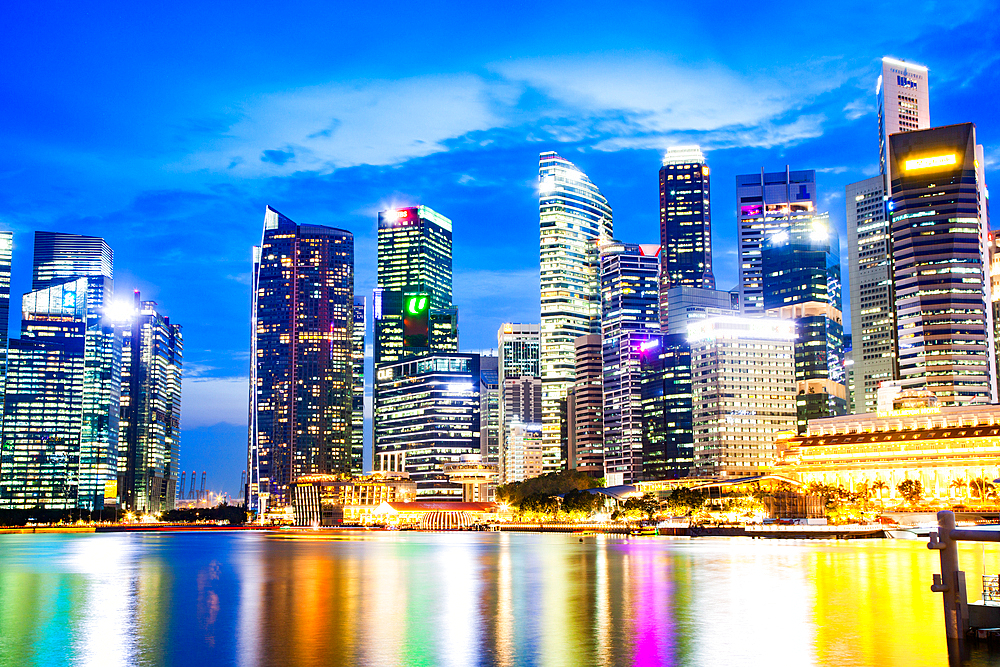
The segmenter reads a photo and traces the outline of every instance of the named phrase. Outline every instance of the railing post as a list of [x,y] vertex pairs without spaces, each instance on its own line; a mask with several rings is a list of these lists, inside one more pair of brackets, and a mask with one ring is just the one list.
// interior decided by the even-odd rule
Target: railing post
[[946,634],[949,644],[953,641],[964,641],[966,634],[968,615],[964,572],[959,570],[957,545],[951,538],[951,532],[956,528],[954,512],[945,510],[937,513],[939,531],[931,533],[928,548],[938,550],[940,555],[941,575],[934,575],[934,585],[930,588],[934,592],[941,592],[943,596],[944,615]]

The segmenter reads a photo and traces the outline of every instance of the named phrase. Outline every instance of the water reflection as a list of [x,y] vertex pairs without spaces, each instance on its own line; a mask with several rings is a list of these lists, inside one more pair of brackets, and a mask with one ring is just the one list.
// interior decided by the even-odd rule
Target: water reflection
[[[816,665],[935,665],[947,663],[939,597],[928,591],[937,556],[920,542],[892,541],[841,542],[585,538],[566,535],[382,533],[326,534],[185,534],[0,535],[0,665],[136,665],[237,664],[248,667],[271,665],[717,665],[721,664]],[[962,546],[961,559],[972,592],[978,592],[982,572],[1000,572],[1000,549],[974,544]],[[972,664],[990,664],[990,656],[981,651]]]

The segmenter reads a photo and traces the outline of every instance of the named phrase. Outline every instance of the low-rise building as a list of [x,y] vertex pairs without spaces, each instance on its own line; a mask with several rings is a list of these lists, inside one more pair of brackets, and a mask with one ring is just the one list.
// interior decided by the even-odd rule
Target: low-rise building
[[416,497],[416,484],[403,473],[377,473],[365,477],[345,478],[339,475],[311,475],[298,478],[294,484],[294,504],[295,524],[301,526],[363,525],[369,523],[373,510],[384,502],[410,502]]

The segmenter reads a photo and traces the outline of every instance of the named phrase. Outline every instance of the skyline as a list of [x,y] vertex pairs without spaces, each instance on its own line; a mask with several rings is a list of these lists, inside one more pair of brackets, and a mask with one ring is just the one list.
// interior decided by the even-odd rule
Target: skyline
[[[552,149],[587,173],[613,207],[618,240],[646,244],[658,241],[657,175],[663,152],[672,144],[700,143],[712,169],[714,266],[719,290],[735,287],[735,175],[759,170],[816,169],[820,210],[828,211],[842,238],[841,257],[847,257],[843,185],[879,173],[874,87],[882,55],[899,56],[931,69],[934,125],[974,122],[985,152],[988,184],[1000,141],[1000,126],[984,91],[997,88],[990,66],[999,29],[985,21],[985,2],[947,10],[961,15],[945,30],[935,24],[936,4],[898,26],[893,12],[845,5],[832,14],[795,6],[801,24],[828,26],[807,43],[770,44],[767,59],[746,50],[735,25],[750,35],[784,19],[781,7],[754,16],[705,10],[704,16],[651,7],[597,22],[591,9],[553,19],[559,8],[535,8],[531,22],[517,24],[499,9],[491,22],[507,34],[493,41],[457,29],[444,14],[390,6],[378,20],[347,14],[334,38],[320,32],[318,16],[295,16],[267,25],[280,49],[259,49],[255,34],[268,20],[261,9],[182,19],[183,10],[141,21],[129,12],[60,8],[58,17],[16,6],[13,23],[25,26],[0,48],[12,66],[0,76],[16,104],[1,110],[6,151],[0,189],[0,226],[16,233],[11,294],[15,300],[30,288],[30,234],[36,229],[102,236],[115,251],[118,299],[136,289],[185,328],[185,376],[181,470],[209,470],[211,486],[235,493],[240,471],[224,469],[225,461],[245,452],[249,332],[251,247],[260,241],[261,210],[268,204],[302,224],[331,225],[355,233],[357,294],[366,297],[375,285],[375,216],[390,206],[426,204],[454,221],[455,305],[460,309],[461,350],[493,349],[500,322],[538,322],[537,161],[540,152]],[[401,54],[390,35],[416,35],[449,47]],[[974,28],[979,39],[960,54],[946,47]],[[578,53],[562,50],[582,38],[589,48]],[[652,29],[659,19],[677,27],[666,34]],[[491,299],[501,277],[505,300]],[[229,31],[206,38],[222,21]],[[184,49],[166,40],[180,33]]]

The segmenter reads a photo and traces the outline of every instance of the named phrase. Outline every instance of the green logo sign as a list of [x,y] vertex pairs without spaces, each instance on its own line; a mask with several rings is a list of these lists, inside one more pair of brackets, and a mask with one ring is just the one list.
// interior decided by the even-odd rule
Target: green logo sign
[[418,295],[407,298],[406,312],[411,315],[418,315],[426,311],[428,304],[428,297],[425,295]]

